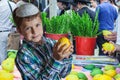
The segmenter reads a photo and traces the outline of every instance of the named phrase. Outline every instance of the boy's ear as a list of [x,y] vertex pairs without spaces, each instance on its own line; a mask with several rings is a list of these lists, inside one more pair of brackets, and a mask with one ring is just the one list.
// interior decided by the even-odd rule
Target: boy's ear
[[21,30],[18,26],[17,29],[17,30],[21,35]]

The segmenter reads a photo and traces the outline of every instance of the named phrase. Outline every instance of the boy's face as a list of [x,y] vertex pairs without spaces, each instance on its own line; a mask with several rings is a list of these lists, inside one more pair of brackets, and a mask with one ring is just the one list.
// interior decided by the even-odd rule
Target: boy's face
[[26,40],[34,42],[40,42],[43,35],[42,21],[41,21],[40,17],[36,17],[34,18],[29,20],[27,19],[24,20],[21,25],[18,29],[19,33],[21,33],[24,37]]

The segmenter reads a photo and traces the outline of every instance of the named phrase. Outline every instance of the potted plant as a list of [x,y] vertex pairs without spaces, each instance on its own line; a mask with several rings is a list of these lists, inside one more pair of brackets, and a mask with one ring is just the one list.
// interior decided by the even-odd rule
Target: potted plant
[[98,34],[99,25],[98,18],[97,20],[98,15],[97,13],[93,22],[88,14],[85,12],[84,12],[82,16],[79,16],[79,14],[77,14],[74,12],[72,12],[71,23],[71,32],[74,37],[75,43],[76,54],[81,55],[92,55],[94,54],[94,50],[96,45],[96,38],[99,33]]
[[55,40],[57,40],[62,37],[64,37],[62,36],[68,37],[68,33],[70,32],[70,26],[69,28],[70,24],[69,17],[71,15],[67,14],[64,14],[60,16],[55,16],[50,19],[46,17],[46,13],[42,13],[42,18],[43,26],[45,26],[45,36],[51,38]]

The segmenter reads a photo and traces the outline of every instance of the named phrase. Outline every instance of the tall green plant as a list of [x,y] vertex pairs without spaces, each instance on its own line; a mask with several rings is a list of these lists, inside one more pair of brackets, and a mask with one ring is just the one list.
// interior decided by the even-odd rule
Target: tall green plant
[[78,36],[91,37],[95,37],[99,34],[97,33],[98,31],[99,26],[98,17],[98,12],[96,15],[94,21],[92,21],[92,20],[88,14],[88,13],[85,12],[81,15],[83,16],[78,16],[80,15],[74,12],[72,12],[71,21],[71,32],[74,36]]
[[41,15],[42,21],[42,25],[45,26],[45,22],[47,18],[46,15],[47,17],[47,13],[46,12],[42,12]]
[[69,28],[70,24],[70,19],[69,21],[70,15],[68,14],[64,14],[60,16],[57,16],[53,17],[50,19],[45,16],[47,16],[46,13],[42,13],[42,18],[43,26],[47,27],[46,28],[46,32],[49,33],[60,34],[64,34],[69,32],[70,30],[70,26]]

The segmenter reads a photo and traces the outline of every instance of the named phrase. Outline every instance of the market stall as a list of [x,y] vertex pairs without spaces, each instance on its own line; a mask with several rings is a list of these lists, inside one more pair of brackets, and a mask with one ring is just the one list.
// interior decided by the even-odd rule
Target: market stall
[[107,56],[87,56],[73,55],[73,60],[72,69],[69,75],[64,79],[62,80],[118,80],[120,79],[119,75],[120,77],[120,66],[118,60],[115,58]]
[[[116,58],[107,56],[87,56],[75,55],[74,53],[73,58],[72,65],[72,69],[69,75],[65,78],[62,80],[118,80],[120,79],[119,75],[120,77],[120,67],[119,62]],[[20,73],[16,67],[14,61],[15,56],[16,58],[16,50],[11,50],[9,51],[8,52],[8,58],[2,62],[1,66],[0,67],[0,80],[8,80],[9,77],[9,80],[22,80],[21,74]]]

